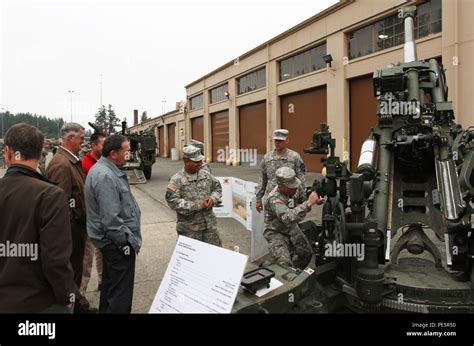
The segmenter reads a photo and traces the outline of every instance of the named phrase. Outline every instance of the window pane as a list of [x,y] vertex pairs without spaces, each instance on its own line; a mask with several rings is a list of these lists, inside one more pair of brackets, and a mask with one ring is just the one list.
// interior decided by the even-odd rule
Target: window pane
[[392,39],[393,43],[393,46],[399,45],[404,43],[404,34],[402,34],[400,35],[394,36],[393,41]]
[[421,38],[429,35],[430,33],[430,26],[428,25],[424,25],[426,26],[419,27],[418,32],[418,38]]
[[363,56],[372,53],[372,30],[373,26],[372,25],[358,30],[353,33],[353,38],[349,40],[349,52],[350,58],[355,58]]
[[323,44],[313,49],[313,54],[310,54],[311,64],[311,71],[317,70],[321,69],[325,67],[325,63],[322,56],[326,55],[326,44]]
[[211,89],[210,94],[210,102],[211,104],[214,103],[221,101],[225,99],[224,93],[228,90],[228,84],[223,84],[225,85],[222,85],[213,89]]
[[293,60],[294,62],[294,68],[296,76],[298,76],[304,73],[304,62],[302,54],[299,54],[295,56]]
[[[353,32],[348,34],[349,50],[349,57],[352,59],[372,53],[372,47],[377,51],[399,45],[404,43],[404,28],[403,19],[399,18],[397,13],[391,16]],[[415,38],[419,38],[427,36],[432,33],[440,32],[442,29],[442,23],[441,19],[442,15],[441,0],[434,0],[423,3],[417,7],[417,13],[415,19]],[[375,44],[373,47],[373,42],[372,32],[374,32],[375,38]]]
[[256,73],[253,73],[249,75],[249,89],[251,90],[255,90],[256,88]]
[[266,86],[266,70],[264,69],[262,69],[257,72],[257,88],[261,88]]
[[194,97],[190,99],[190,105],[191,109],[196,109],[202,107],[203,98],[203,94],[201,94],[199,95]]
[[292,78],[292,74],[291,69],[292,65],[291,62],[292,58],[288,59],[287,59],[280,62],[280,71],[281,77],[280,75],[280,80],[286,80],[290,78]]
[[394,34],[396,35],[403,34],[404,32],[404,27],[403,23],[398,23],[400,24],[396,24],[394,28]]
[[243,77],[242,77],[238,80],[239,90],[239,94],[240,94],[244,93],[245,88],[246,80],[247,77],[245,76]]
[[431,33],[437,33],[442,31],[441,25],[441,21],[437,21],[439,22],[432,23],[431,28]]
[[322,58],[326,53],[326,44],[322,44],[322,45],[315,47],[284,60],[280,61],[280,79],[281,81],[289,79],[298,76],[303,75],[316,70],[323,68],[325,64]]

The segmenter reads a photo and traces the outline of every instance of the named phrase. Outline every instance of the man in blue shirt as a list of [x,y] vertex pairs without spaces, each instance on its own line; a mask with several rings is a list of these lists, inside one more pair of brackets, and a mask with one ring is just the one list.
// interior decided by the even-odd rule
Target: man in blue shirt
[[136,255],[139,251],[142,242],[140,228],[140,209],[130,190],[126,174],[118,168],[125,164],[127,156],[130,155],[130,145],[126,137],[121,135],[112,135],[105,140],[101,157],[88,173],[85,186],[85,199],[87,211],[87,230],[92,243],[101,250],[103,257],[103,269],[102,286],[99,307],[99,313],[130,313],[132,306]]

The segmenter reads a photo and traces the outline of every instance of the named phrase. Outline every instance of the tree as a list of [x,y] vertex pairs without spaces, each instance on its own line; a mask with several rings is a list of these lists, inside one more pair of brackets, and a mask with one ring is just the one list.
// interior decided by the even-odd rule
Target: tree
[[114,111],[112,109],[112,105],[109,104],[108,113],[108,122],[109,120],[108,129],[108,134],[111,134],[115,132],[117,127],[120,125],[120,122]]
[[[16,124],[20,123],[24,123],[29,124],[36,127],[44,134],[45,138],[58,138],[60,129],[64,123],[64,119],[51,119],[45,116],[35,114],[25,113],[17,113],[15,114],[11,113],[7,110],[6,112],[0,113],[3,118],[3,127],[4,125],[3,133],[5,134],[10,127]],[[1,127],[2,125],[0,121],[0,136],[1,134]]]
[[99,129],[104,132],[108,129],[108,119],[106,109],[104,105],[102,105],[98,110],[98,111],[95,116],[95,120],[94,125]]
[[145,110],[142,114],[141,119],[142,124],[144,122],[148,119],[147,113]]
[[112,108],[112,104],[111,106],[110,103],[107,110],[104,105],[99,108],[95,116],[95,120],[94,125],[107,135],[109,135],[116,132],[116,127],[120,125],[119,119]]

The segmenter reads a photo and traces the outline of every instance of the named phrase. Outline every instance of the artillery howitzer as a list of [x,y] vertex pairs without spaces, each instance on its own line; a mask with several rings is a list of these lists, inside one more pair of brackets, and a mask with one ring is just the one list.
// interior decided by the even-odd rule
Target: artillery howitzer
[[[414,6],[399,11],[405,22],[405,62],[374,72],[374,90],[378,105],[378,122],[363,145],[356,172],[350,172],[346,162],[342,162],[335,154],[335,142],[325,124],[313,136],[313,146],[304,152],[327,155],[325,161],[326,177],[315,182],[311,188],[327,198],[323,208],[321,222],[308,221],[300,225],[312,243],[314,250],[313,258],[304,270],[277,264],[266,265],[284,285],[268,295],[258,298],[243,290],[238,294],[233,312],[333,312],[342,310],[360,312],[474,312],[474,244],[473,240],[474,164],[474,128],[463,129],[455,123],[452,105],[449,101],[444,71],[435,58],[428,61],[417,61],[413,35]],[[348,249],[362,256],[348,256]]]
[[[136,134],[132,134],[127,131],[127,123],[125,119],[122,123],[122,127],[121,134],[127,137],[130,143],[130,154],[125,165],[121,169],[125,171],[127,174],[130,184],[146,183],[146,180],[151,178],[152,166],[156,160],[156,139],[154,135],[149,133]],[[100,128],[89,122],[89,125],[97,132],[102,132]]]
[[122,135],[126,136],[129,140],[131,149],[130,156],[127,160],[126,165],[121,168],[129,173],[133,172],[133,175],[127,173],[130,183],[145,183],[147,179],[151,179],[152,166],[156,160],[156,137],[151,133],[132,134],[127,131],[127,123],[125,119],[122,123]]

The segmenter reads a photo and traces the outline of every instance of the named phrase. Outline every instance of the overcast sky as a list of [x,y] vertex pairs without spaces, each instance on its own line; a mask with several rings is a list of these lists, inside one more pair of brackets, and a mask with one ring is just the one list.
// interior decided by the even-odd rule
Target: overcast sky
[[134,109],[156,116],[174,108],[176,102],[186,98],[184,86],[330,6],[338,0],[234,0],[190,1],[180,0],[114,1],[110,0],[48,1],[0,0],[0,52],[0,107],[15,113],[28,112],[70,120],[70,95],[72,95],[73,120],[85,124],[93,120],[100,103],[100,82],[102,73],[102,98],[105,105],[111,104],[120,118],[126,117],[131,123]]

